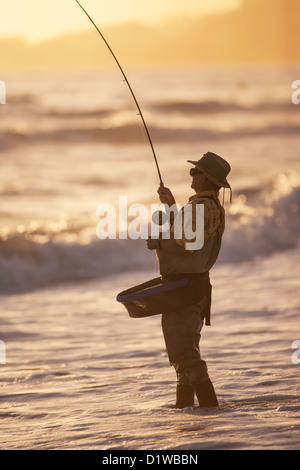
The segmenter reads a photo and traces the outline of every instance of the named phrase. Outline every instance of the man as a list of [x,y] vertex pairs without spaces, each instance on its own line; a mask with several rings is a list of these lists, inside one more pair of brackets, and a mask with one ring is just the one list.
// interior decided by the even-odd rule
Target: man
[[[167,351],[170,363],[175,369],[177,376],[177,392],[175,408],[181,408],[194,405],[194,394],[196,394],[200,407],[218,406],[218,402],[213,385],[208,374],[206,363],[201,357],[199,345],[200,335],[205,318],[206,324],[210,325],[211,286],[209,278],[209,271],[217,259],[221,245],[221,241],[225,226],[225,212],[219,200],[219,191],[222,187],[231,189],[226,178],[231,169],[227,161],[212,152],[208,152],[198,161],[187,161],[195,166],[189,171],[192,177],[192,187],[196,194],[190,198],[188,203],[194,207],[198,204],[204,204],[204,243],[201,249],[193,250],[186,249],[187,238],[183,237],[179,239],[175,237],[167,239],[147,239],[147,248],[151,250],[156,249],[162,280],[167,281],[182,277],[193,277],[196,282],[196,288],[199,294],[197,302],[180,310],[176,309],[162,315],[162,327]],[[174,197],[169,189],[162,186],[157,190],[161,201],[170,207],[176,203]]]

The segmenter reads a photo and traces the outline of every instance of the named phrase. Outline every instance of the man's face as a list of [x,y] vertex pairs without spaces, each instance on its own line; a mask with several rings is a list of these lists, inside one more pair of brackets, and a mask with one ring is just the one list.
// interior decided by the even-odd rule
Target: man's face
[[199,192],[201,192],[206,181],[206,177],[200,170],[196,168],[192,168],[190,171],[190,175],[192,176],[192,182],[191,186],[193,190],[194,189],[196,193]]

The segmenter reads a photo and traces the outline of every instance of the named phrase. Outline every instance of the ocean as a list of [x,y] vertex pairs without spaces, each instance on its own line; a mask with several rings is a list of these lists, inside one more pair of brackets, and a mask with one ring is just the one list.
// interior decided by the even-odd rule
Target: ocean
[[152,138],[165,186],[170,188],[181,206],[192,194],[188,160],[197,160],[208,151],[218,153],[230,162],[232,169],[229,178],[233,191],[232,205],[225,192],[226,229],[219,259],[212,271],[213,289],[212,326],[203,331],[202,349],[218,393],[221,408],[215,411],[173,410],[175,378],[165,353],[159,317],[133,321],[115,299],[118,292],[158,275],[155,254],[146,249],[145,239],[99,239],[96,234],[98,205],[111,204],[117,208],[120,196],[126,196],[129,204],[157,205],[159,181],[151,150],[140,118],[127,86],[117,70],[56,71],[4,73],[0,77],[6,84],[6,105],[0,105],[1,131],[0,135],[1,169],[0,283],[1,339],[6,345],[6,363],[1,365],[0,394],[0,448],[23,449],[35,448],[130,449],[299,449],[300,426],[299,367],[291,361],[293,341],[299,340],[300,235],[300,107],[292,103],[292,82],[299,78],[299,67],[234,66],[230,67],[210,67],[131,69],[127,71],[129,81],[140,104]]

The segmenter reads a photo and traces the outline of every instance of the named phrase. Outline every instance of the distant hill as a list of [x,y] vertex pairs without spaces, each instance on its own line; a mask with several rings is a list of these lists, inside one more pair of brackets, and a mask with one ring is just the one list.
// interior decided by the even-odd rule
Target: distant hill
[[[246,63],[275,63],[300,62],[300,36],[298,23],[300,16],[300,0],[243,0],[241,7],[237,10],[221,15],[212,15],[205,17],[183,18],[179,20],[170,20],[156,26],[151,26],[138,23],[128,23],[102,28],[103,33],[124,65],[142,66],[179,64],[223,64]],[[105,46],[98,37],[94,29],[52,38],[30,46],[21,38],[0,38],[0,69],[15,68],[62,68],[106,67],[114,65],[113,60]]]

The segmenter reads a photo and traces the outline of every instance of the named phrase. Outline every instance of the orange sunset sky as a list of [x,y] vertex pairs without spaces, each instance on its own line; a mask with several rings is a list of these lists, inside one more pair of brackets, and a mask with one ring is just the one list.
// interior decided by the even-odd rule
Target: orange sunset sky
[[[82,0],[81,2],[105,35],[113,48],[117,51],[124,64],[135,65],[170,64],[235,63],[276,63],[289,62],[298,63],[300,59],[300,46],[298,22],[300,15],[300,0],[163,0],[113,0],[106,2],[99,0]],[[0,68],[5,69],[16,68],[95,67],[112,65],[111,60],[88,20],[74,0],[13,0],[1,6],[0,29]]]
[[[87,23],[75,0],[12,0],[1,5],[0,30],[0,36],[21,35],[33,41],[52,36],[82,29],[86,29]],[[99,24],[100,26],[134,20],[153,23],[169,18],[176,18],[186,15],[195,15],[213,12],[223,12],[237,7],[242,2],[238,0],[150,0],[113,0],[109,1],[97,0],[81,0],[82,5]]]

